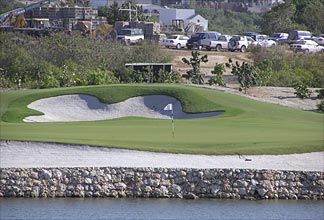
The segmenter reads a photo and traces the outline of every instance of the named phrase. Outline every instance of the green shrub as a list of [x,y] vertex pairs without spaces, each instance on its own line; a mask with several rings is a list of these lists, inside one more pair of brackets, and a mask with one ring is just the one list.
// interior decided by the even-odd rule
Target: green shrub
[[190,66],[191,66],[192,69],[189,70],[182,76],[188,80],[192,80],[190,81],[194,84],[203,84],[204,82],[204,80],[200,70],[200,64],[201,62],[205,63],[208,62],[208,57],[206,54],[202,56],[200,56],[200,52],[198,51],[192,51],[191,53],[192,57],[189,59],[185,58],[182,58],[182,62]]
[[145,82],[144,73],[140,73],[144,79],[140,79],[136,80],[136,76],[132,76],[133,72],[125,68],[125,63],[154,62],[171,62],[172,56],[166,52],[160,50],[160,47],[148,42],[144,42],[136,46],[126,47],[111,41],[92,40],[75,35],[68,37],[61,33],[54,34],[54,35],[37,39],[20,33],[2,32],[0,36],[0,40],[1,48],[0,52],[1,80],[1,86],[7,87],[24,88],[42,88],[76,86],[80,85],[97,84],[137,82]]
[[324,100],[323,98],[319,104],[317,104],[317,110],[320,112],[324,113]]
[[294,53],[288,49],[288,45],[278,46],[271,48],[251,49],[251,57],[254,61],[256,67],[266,60],[271,63],[271,75],[267,84],[271,86],[286,86],[293,87],[297,83],[304,83],[312,87],[324,87],[324,53],[312,53],[308,54],[298,53]]
[[223,77],[223,73],[225,72],[225,68],[224,64],[220,64],[216,63],[215,67],[214,65],[214,70],[211,72],[214,76],[208,81],[209,85],[213,85],[213,84],[221,86],[225,86],[225,83]]
[[240,84],[240,88],[239,89],[241,92],[243,89],[245,94],[247,92],[247,88],[249,88],[256,85],[257,83],[257,76],[254,71],[254,66],[250,64],[244,62],[241,64],[237,63],[239,62],[237,60],[234,64],[230,58],[228,63],[226,63],[226,65],[227,67],[232,69],[231,72],[232,74],[237,76]]
[[317,97],[323,99],[324,99],[324,89],[323,88],[315,91],[318,93]]
[[253,70],[256,75],[257,79],[256,80],[256,85],[259,86],[267,86],[272,75],[272,62],[266,59],[265,60],[255,65],[254,66],[254,70]]
[[305,98],[309,97],[311,95],[311,91],[307,89],[307,85],[303,84],[296,84],[294,87],[295,90],[297,90],[293,93],[296,94],[297,97],[302,99]]
[[179,83],[181,78],[180,74],[178,72],[174,71],[168,72],[164,72],[161,70],[160,70],[157,75],[156,81],[154,82],[163,83]]

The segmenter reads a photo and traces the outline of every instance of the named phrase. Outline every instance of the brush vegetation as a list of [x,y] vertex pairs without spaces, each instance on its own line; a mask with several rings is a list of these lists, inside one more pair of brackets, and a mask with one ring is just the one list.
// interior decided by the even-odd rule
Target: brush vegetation
[[[92,145],[161,152],[226,155],[239,153],[244,154],[284,154],[323,151],[323,114],[303,111],[266,103],[258,102],[244,97],[210,89],[196,88],[178,85],[169,85],[161,84],[149,85],[139,84],[137,85],[121,85],[74,87],[66,88],[1,92],[1,99],[0,118],[1,131],[0,140],[35,141]],[[41,98],[79,93],[97,96],[101,101],[111,103],[122,101],[131,97],[142,95],[160,94],[167,95],[177,98],[183,105],[184,111],[194,113],[222,110],[226,112],[220,116],[201,119],[175,120],[175,138],[172,137],[170,120],[140,118],[136,117],[130,117],[111,120],[86,122],[52,123],[22,123],[23,118],[30,115],[38,115],[42,113],[27,108],[28,104]]]

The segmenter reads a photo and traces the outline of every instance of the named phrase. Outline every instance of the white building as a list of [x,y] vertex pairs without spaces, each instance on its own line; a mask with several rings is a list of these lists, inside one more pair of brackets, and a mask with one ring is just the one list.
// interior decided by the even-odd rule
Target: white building
[[188,31],[190,32],[194,32],[194,29],[198,29],[203,31],[207,31],[208,29],[208,20],[207,20],[200,15],[196,14],[194,9],[179,9],[164,7],[149,5],[142,5],[143,8],[147,15],[148,14],[154,14],[159,13],[159,23],[162,25],[168,25],[166,26],[174,25],[175,21],[181,24],[184,24],[182,28],[186,29],[188,26]]

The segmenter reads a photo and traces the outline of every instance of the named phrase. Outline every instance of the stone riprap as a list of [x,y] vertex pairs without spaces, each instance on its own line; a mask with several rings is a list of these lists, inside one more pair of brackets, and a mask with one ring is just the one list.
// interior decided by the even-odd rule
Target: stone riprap
[[234,199],[324,199],[324,172],[262,170],[240,169],[183,169],[161,168],[141,168],[83,167],[81,168],[6,168],[0,169],[1,174],[0,197],[117,197],[160,198],[184,198],[188,199],[203,198]]

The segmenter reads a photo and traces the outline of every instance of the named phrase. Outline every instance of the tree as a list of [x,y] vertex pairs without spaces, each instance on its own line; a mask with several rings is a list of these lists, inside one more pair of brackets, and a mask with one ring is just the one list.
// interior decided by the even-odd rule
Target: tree
[[272,70],[272,62],[266,59],[262,61],[262,62],[255,64],[253,69],[255,74],[257,78],[256,82],[257,86],[267,86],[270,79],[273,71]]
[[235,64],[233,64],[233,62],[230,58],[228,63],[226,63],[226,65],[227,67],[232,68],[231,73],[234,75],[236,75],[241,86],[240,89],[241,92],[243,87],[245,95],[248,87],[249,88],[257,84],[257,78],[255,74],[253,68],[254,70],[253,66],[247,63],[243,62],[241,66],[236,60]]
[[286,0],[285,2],[273,8],[268,12],[263,15],[263,21],[261,27],[262,31],[268,34],[276,32],[288,32],[294,29],[305,29],[315,33],[324,33],[324,12],[323,14],[324,6],[324,0]]
[[294,16],[296,12],[296,7],[291,0],[287,0],[286,2],[277,6],[272,8],[268,13],[264,14],[263,19],[261,26],[262,31],[267,34],[271,34],[275,32],[289,32],[292,28],[294,20]]
[[249,31],[260,32],[261,15],[254,13],[248,12],[250,13],[244,12],[238,12],[227,9],[220,9],[216,10],[212,8],[205,6],[195,8],[197,13],[202,15],[209,21],[208,26],[209,30],[217,31],[222,33],[233,34],[243,33]]
[[0,14],[5,13],[9,11],[13,10],[17,8],[24,7],[25,5],[23,3],[10,0],[1,0],[0,3]]
[[301,10],[298,17],[297,16],[299,23],[305,24],[304,25],[309,28],[308,29],[317,34],[324,33],[324,1],[318,1],[314,0],[316,1],[309,1],[307,5]]
[[214,70],[210,72],[215,76],[208,81],[209,85],[213,85],[213,84],[221,86],[225,86],[225,83],[223,77],[223,73],[225,72],[225,68],[224,64],[220,64],[216,63],[215,67],[214,65]]
[[120,11],[119,10],[118,2],[117,1],[113,1],[115,2],[109,7],[105,6],[106,7],[99,7],[98,10],[98,15],[106,17],[108,24],[114,25],[116,21],[122,21],[126,18],[122,16],[125,14]]
[[[109,24],[114,25],[116,21],[130,21],[130,19],[133,21],[146,21],[147,19],[145,15],[144,16],[144,11],[142,7],[141,6],[137,6],[132,0],[128,0],[119,7],[118,2],[119,1],[114,1],[114,2],[111,6],[107,7],[107,6],[98,8],[98,15],[106,17]],[[132,11],[127,11],[130,10]]]
[[182,58],[182,61],[186,64],[191,66],[193,68],[185,73],[183,77],[187,79],[187,80],[191,79],[191,82],[194,84],[203,84],[204,82],[203,76],[202,75],[200,71],[200,62],[206,63],[207,61],[208,63],[208,56],[206,55],[200,57],[200,52],[198,51],[192,51],[192,56],[189,60],[185,58]]

